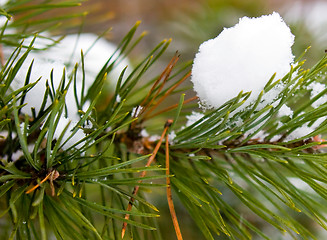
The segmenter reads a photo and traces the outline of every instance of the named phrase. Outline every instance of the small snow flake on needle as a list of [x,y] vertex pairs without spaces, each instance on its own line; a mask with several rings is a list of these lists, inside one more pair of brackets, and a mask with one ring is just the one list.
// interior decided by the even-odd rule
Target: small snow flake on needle
[[251,92],[251,95],[246,104],[248,104],[254,101],[274,73],[276,73],[275,79],[281,78],[290,71],[290,66],[294,58],[291,47],[294,41],[294,37],[289,28],[277,12],[257,18],[242,17],[234,27],[224,29],[216,38],[206,41],[200,46],[199,51],[195,57],[192,70],[192,81],[196,92],[203,106],[207,108],[218,108],[227,101],[237,96],[241,91],[246,92]]

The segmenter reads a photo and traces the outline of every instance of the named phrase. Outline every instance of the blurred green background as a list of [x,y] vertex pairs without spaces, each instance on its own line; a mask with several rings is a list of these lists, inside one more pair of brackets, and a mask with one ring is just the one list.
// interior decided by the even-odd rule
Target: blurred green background
[[[279,12],[280,14],[291,28],[293,33],[296,37],[293,52],[295,56],[300,54],[307,46],[311,45],[312,47],[307,56],[308,60],[316,60],[322,56],[324,48],[326,48],[326,30],[327,18],[326,14],[327,6],[327,1],[303,0],[248,0],[244,1],[240,0],[130,0],[89,0],[83,4],[83,8],[90,13],[86,19],[84,31],[100,33],[109,27],[114,27],[106,37],[117,44],[130,28],[136,21],[141,20],[142,22],[140,29],[150,32],[148,36],[139,47],[139,54],[153,47],[160,41],[165,38],[173,38],[172,47],[168,48],[172,52],[179,51],[184,59],[192,59],[198,48],[202,42],[218,35],[224,27],[230,27],[237,23],[239,18],[244,16],[255,17],[275,11]],[[69,29],[69,31],[74,31],[74,29]]]
[[[111,27],[113,29],[107,33],[106,38],[118,44],[127,31],[139,20],[143,21],[138,31],[145,31],[149,32],[148,36],[138,47],[131,57],[137,58],[148,50],[153,48],[160,41],[165,38],[173,38],[171,46],[168,50],[173,54],[177,50],[181,53],[182,59],[187,60],[192,59],[200,44],[204,41],[217,36],[221,32],[224,27],[230,27],[236,24],[239,18],[244,16],[255,17],[275,11],[279,12],[289,26],[296,37],[293,52],[295,56],[299,55],[307,46],[313,46],[306,56],[309,62],[315,61],[321,58],[326,47],[327,33],[326,29],[327,25],[327,1],[318,0],[224,0],[106,0],[89,0],[82,3],[82,10],[88,13],[84,21],[83,32],[91,32],[99,34]],[[55,32],[58,34],[67,33],[71,33],[79,31],[80,19],[74,19],[60,28],[61,32]],[[81,8],[76,8],[71,11],[80,11]]]

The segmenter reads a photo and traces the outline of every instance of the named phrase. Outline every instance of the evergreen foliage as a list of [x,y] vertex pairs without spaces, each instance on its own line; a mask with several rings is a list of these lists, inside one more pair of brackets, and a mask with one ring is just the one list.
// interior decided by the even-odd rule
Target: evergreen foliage
[[[60,117],[65,115],[65,104],[73,104],[65,98],[68,88],[76,88],[76,82],[86,79],[75,79],[78,71],[84,73],[83,51],[81,55],[81,61],[67,77],[64,73],[58,89],[53,88],[53,78],[49,79],[43,101],[51,97],[52,103],[48,108],[44,103],[40,111],[29,116],[21,113],[26,93],[38,83],[37,79],[30,79],[30,71],[26,73],[25,86],[14,91],[10,87],[23,62],[31,51],[38,51],[33,46],[34,40],[43,37],[42,32],[57,27],[57,20],[76,17],[76,13],[50,18],[32,18],[53,8],[78,6],[81,1],[46,1],[34,6],[27,1],[11,1],[1,9],[1,14],[9,18],[14,14],[25,12],[21,17],[7,27],[15,29],[17,33],[6,35],[4,25],[0,38],[4,49],[8,45],[17,46],[0,70],[0,97],[1,131],[0,148],[1,162],[0,167],[1,239],[121,239],[122,223],[127,222],[126,239],[163,239],[157,222],[161,214],[152,196],[167,189],[166,178],[170,178],[174,201],[179,199],[202,233],[204,239],[229,239],[274,238],[265,229],[263,221],[274,227],[279,232],[296,238],[317,239],[318,233],[313,229],[312,221],[327,231],[327,189],[327,156],[323,149],[325,141],[317,136],[326,134],[327,108],[326,102],[317,107],[311,106],[326,95],[327,88],[314,97],[310,96],[310,84],[315,82],[326,84],[326,55],[310,69],[303,69],[304,62],[301,55],[287,75],[280,79],[271,78],[255,102],[245,108],[240,108],[250,93],[241,93],[217,109],[205,111],[204,116],[189,126],[185,126],[186,116],[197,110],[196,98],[185,98],[184,92],[191,87],[180,87],[190,75],[191,61],[178,65],[179,55],[175,55],[164,70],[151,80],[148,74],[168,47],[171,40],[163,40],[140,61],[129,75],[122,71],[113,94],[108,94],[104,89],[107,74],[142,40],[144,34],[136,36],[138,22],[124,37],[118,47],[119,54],[113,55],[102,68],[90,89],[75,93],[75,103],[79,108],[80,119],[69,134],[74,137],[78,129],[82,129],[87,135],[68,149],[63,149],[66,127],[58,139],[53,137]],[[301,137],[289,140],[288,135],[304,126],[316,125],[315,130]],[[151,135],[160,134],[164,130],[173,138],[168,146],[167,139],[160,140],[145,136],[142,132],[146,129]],[[159,105],[172,96],[179,96],[179,102],[166,108]],[[292,108],[293,116],[282,116],[277,113],[286,104]],[[280,91],[277,98],[267,104],[263,101],[275,88]],[[27,45],[22,39],[33,35],[35,39]],[[170,163],[168,176],[166,170],[167,153]],[[19,151],[23,151],[19,160],[13,157]],[[306,189],[294,183],[294,179],[304,184]],[[81,111],[88,100],[90,104],[86,111]],[[149,165],[148,159],[154,160],[154,155],[156,162]],[[130,202],[133,206],[130,211],[126,208]],[[258,134],[264,130],[265,136]],[[258,108],[259,103],[265,107]]]

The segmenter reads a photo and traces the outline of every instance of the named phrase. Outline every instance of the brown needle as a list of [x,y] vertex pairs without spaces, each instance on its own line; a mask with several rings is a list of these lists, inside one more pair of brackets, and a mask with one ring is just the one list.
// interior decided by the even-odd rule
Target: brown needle
[[[149,116],[148,115],[146,119],[142,119],[145,120],[152,119],[152,118],[161,114],[165,112],[169,111],[178,107],[179,105],[180,104],[175,104],[173,105],[168,107],[164,109]],[[188,99],[183,102],[183,105],[198,99],[198,98],[199,97],[196,96],[192,97]]]
[[50,176],[54,173],[50,172],[42,181],[30,189],[26,191],[26,194],[28,194],[32,192],[36,189],[43,183],[50,178]]
[[55,191],[53,183],[54,179],[55,181],[59,176],[59,172],[56,170],[52,170],[54,171],[49,172],[49,174],[39,183],[30,189],[26,191],[26,194],[28,194],[32,192],[36,189],[43,183],[49,179],[50,181],[50,183],[52,194],[53,197],[55,195]]
[[167,90],[163,96],[145,113],[144,118],[146,118],[160,103],[166,99],[169,95],[174,90],[189,77],[191,76],[191,71],[189,71],[184,77],[172,86],[171,86],[169,90]]

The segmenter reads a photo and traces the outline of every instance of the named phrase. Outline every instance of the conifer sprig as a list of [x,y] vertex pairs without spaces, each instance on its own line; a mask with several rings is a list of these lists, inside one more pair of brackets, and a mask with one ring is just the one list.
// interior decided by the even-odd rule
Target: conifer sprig
[[[185,117],[200,109],[190,104],[198,98],[189,96],[179,84],[186,82],[190,75],[190,62],[179,64],[179,54],[175,55],[156,77],[148,80],[148,74],[168,47],[171,40],[164,40],[137,63],[130,73],[125,67],[119,77],[113,93],[107,93],[105,87],[107,76],[137,45],[145,37],[145,32],[137,36],[138,22],[131,28],[98,74],[90,88],[86,90],[84,58],[88,52],[81,52],[81,60],[67,75],[64,69],[59,86],[55,87],[53,71],[46,83],[45,93],[40,93],[42,101],[40,110],[32,109],[30,116],[22,110],[27,107],[26,96],[40,81],[31,77],[31,72],[35,66],[33,61],[29,66],[23,88],[13,89],[12,84],[30,53],[36,50],[33,43],[43,36],[38,33],[55,26],[56,17],[26,22],[27,16],[33,17],[52,9],[79,5],[81,1],[59,2],[48,2],[35,6],[17,2],[8,2],[0,12],[6,17],[27,11],[25,16],[4,27],[0,37],[4,48],[8,44],[16,47],[7,58],[0,71],[0,126],[1,130],[0,149],[0,186],[1,216],[6,222],[0,237],[6,239],[47,239],[53,237],[60,239],[120,239],[122,225],[126,226],[125,238],[142,239],[162,239],[162,232],[158,226],[158,218],[163,210],[158,208],[156,193],[164,192],[168,185],[173,191],[174,200],[178,198],[201,231],[205,239],[213,239],[218,235],[224,235],[231,239],[249,239],[253,236],[271,240],[261,223],[263,221],[274,228],[278,234],[287,234],[295,238],[299,235],[304,238],[318,238],[311,221],[327,230],[326,208],[327,194],[326,154],[324,150],[326,129],[326,102],[321,102],[326,96],[325,88],[313,95],[313,88],[319,84],[326,84],[327,58],[326,54],[312,69],[303,69],[304,62],[299,59],[282,79],[271,78],[252,104],[243,107],[251,93],[242,92],[215,110],[206,110],[199,119],[187,126]],[[61,118],[67,116],[68,104],[76,104],[79,116],[78,122],[68,121],[56,136]],[[161,140],[153,138],[158,125],[165,123],[168,119],[173,119],[173,124],[166,128]],[[67,147],[68,141],[78,135],[82,131],[85,135]],[[305,126],[311,130],[297,137],[293,135]],[[280,114],[285,106],[291,107],[293,114],[289,115]],[[280,93],[271,101],[266,101],[272,90]],[[5,31],[8,27],[16,29],[16,33],[7,36]],[[68,89],[74,89],[74,99],[67,99]],[[180,96],[173,105],[167,100],[174,95]],[[34,36],[30,42],[20,40],[29,36]],[[82,91],[78,92],[78,82],[82,82]],[[176,212],[180,224],[184,221]],[[51,44],[61,40],[51,40]],[[163,106],[167,101],[170,107]],[[47,105],[47,98],[52,102]]]

